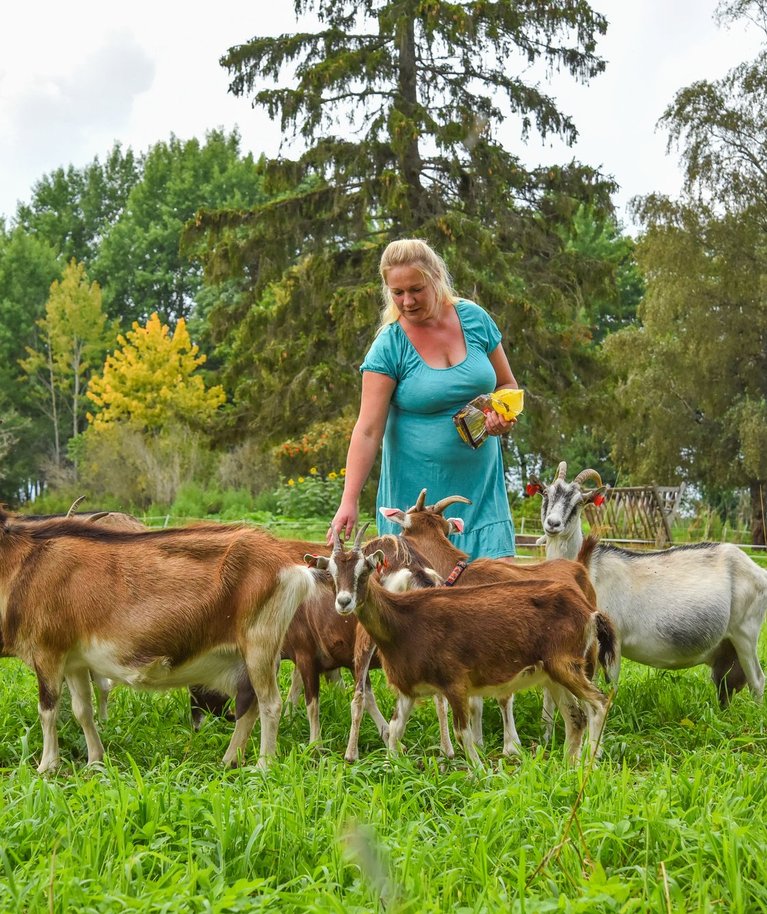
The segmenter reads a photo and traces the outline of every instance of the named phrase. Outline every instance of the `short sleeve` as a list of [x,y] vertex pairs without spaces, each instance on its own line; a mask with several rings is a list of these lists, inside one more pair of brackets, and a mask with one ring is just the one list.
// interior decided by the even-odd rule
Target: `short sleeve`
[[401,373],[401,358],[392,329],[393,325],[385,328],[375,338],[360,367],[360,372],[370,371],[390,376],[395,380],[399,380]]
[[476,342],[485,353],[489,354],[493,352],[501,342],[502,338],[501,332],[494,320],[484,309],[472,302],[464,300],[458,305],[461,310],[465,330],[469,331]]

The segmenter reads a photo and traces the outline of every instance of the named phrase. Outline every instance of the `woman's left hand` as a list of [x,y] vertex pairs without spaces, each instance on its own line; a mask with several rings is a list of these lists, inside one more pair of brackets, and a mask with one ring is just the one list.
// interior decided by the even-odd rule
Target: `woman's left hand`
[[485,412],[485,424],[488,435],[498,436],[507,433],[516,424],[516,419],[506,420],[494,410],[490,409]]

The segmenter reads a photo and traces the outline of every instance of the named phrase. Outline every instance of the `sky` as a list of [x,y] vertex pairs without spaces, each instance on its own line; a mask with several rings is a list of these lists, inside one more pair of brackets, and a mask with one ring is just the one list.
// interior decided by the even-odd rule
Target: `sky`
[[[243,151],[269,154],[298,152],[300,147],[282,144],[278,126],[246,99],[229,95],[227,74],[217,61],[227,49],[254,36],[296,31],[292,0],[134,0],[129,3],[105,3],[101,0],[39,0],[10,6],[4,11],[0,42],[0,217],[12,218],[18,201],[29,200],[34,182],[60,166],[83,166],[98,156],[102,161],[116,140],[140,153],[172,134],[184,140],[218,127],[240,130]],[[611,175],[621,187],[615,199],[624,227],[632,229],[627,203],[632,197],[658,191],[674,196],[682,189],[678,155],[666,151],[666,135],[655,125],[678,89],[700,79],[714,79],[756,52],[761,34],[739,25],[723,30],[712,21],[717,0],[593,0],[592,4],[611,24],[597,51],[607,60],[607,70],[584,87],[560,76],[548,88],[573,118],[580,134],[574,148],[532,137],[524,149],[511,124],[500,133],[502,141],[530,163],[566,161],[574,157]]]

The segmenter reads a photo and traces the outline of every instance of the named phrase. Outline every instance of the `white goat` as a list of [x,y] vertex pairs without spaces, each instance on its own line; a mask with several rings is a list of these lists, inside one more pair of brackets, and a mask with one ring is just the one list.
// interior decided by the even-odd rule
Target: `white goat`
[[[656,668],[681,669],[708,663],[722,708],[727,705],[733,692],[747,684],[755,700],[762,701],[765,679],[757,654],[757,642],[767,607],[767,573],[734,545],[709,543],[679,546],[662,551],[637,552],[598,542],[585,563],[597,594],[597,607],[611,618],[617,633],[617,675],[621,653],[630,659]],[[566,482],[566,463],[562,462],[552,483],[547,486],[531,475],[531,488],[543,494],[541,513],[547,558],[576,558],[583,544],[581,509],[605,490],[598,473],[592,469],[583,470],[572,482]],[[596,481],[598,488],[586,490],[582,487],[587,480]]]

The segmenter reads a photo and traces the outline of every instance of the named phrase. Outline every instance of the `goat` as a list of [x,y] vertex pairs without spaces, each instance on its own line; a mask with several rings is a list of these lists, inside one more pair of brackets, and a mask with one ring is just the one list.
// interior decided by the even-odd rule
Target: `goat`
[[[289,699],[296,703],[302,684],[301,670],[307,680],[306,705],[310,728],[310,742],[320,743],[319,704],[319,674],[335,671],[342,665],[354,669],[356,621],[340,619],[333,609],[333,595],[329,581],[323,586],[318,587],[316,595],[299,606],[290,623],[282,649],[282,658],[291,660],[297,665]],[[247,712],[255,696],[244,662],[237,678],[234,714],[229,709],[230,696],[203,686],[189,686],[192,726],[198,730],[204,713],[209,713],[234,719]],[[133,516],[119,512],[74,512],[78,499],[65,516],[126,530],[148,530],[146,526]],[[363,683],[358,687],[359,699],[353,709],[353,733],[358,734],[365,707],[385,740],[389,727],[377,705],[374,693]],[[99,717],[106,720],[106,703],[111,684],[107,679],[93,675],[99,698]],[[305,552],[318,545],[310,542],[283,540],[282,544],[294,554],[296,563],[302,563]],[[351,736],[346,758],[354,761],[358,756],[358,739]],[[63,515],[39,515],[32,518],[25,516],[25,520],[49,520]]]
[[68,680],[74,713],[86,737],[89,764],[102,760],[104,750],[93,719],[88,671],[143,689],[164,689],[195,684],[233,693],[244,664],[257,697],[238,719],[223,761],[234,765],[243,755],[257,715],[261,720],[260,767],[274,755],[281,703],[275,672],[281,643],[295,609],[316,587],[314,573],[296,564],[274,536],[243,525],[211,525],[132,532],[71,519],[28,522],[13,518],[0,509],[0,653],[23,660],[37,674],[43,743],[40,773],[56,767],[59,759],[57,720],[62,680]]
[[390,593],[370,574],[384,563],[384,553],[378,550],[366,555],[357,541],[347,552],[334,530],[334,549],[329,557],[306,555],[306,562],[331,573],[336,592],[336,611],[345,616],[353,612],[377,644],[386,677],[398,692],[397,707],[390,723],[389,748],[396,752],[416,697],[442,692],[452,708],[455,730],[471,763],[481,765],[475,746],[469,711],[470,695],[507,697],[519,690],[541,684],[549,686],[565,718],[567,751],[572,760],[580,753],[585,726],[588,721],[591,752],[596,755],[608,701],[586,676],[586,657],[597,639],[606,655],[612,650],[612,629],[608,620],[596,613],[578,588],[562,583],[541,585],[522,581],[509,581],[475,587],[415,589],[404,593]]
[[[405,511],[394,508],[381,507],[380,511],[386,518],[402,527],[401,538],[421,553],[439,575],[446,579],[461,562],[466,563],[467,555],[455,546],[448,538],[452,532],[463,532],[463,520],[443,516],[446,508],[455,503],[467,503],[469,499],[456,495],[444,498],[433,505],[425,505],[426,489],[422,489],[414,506]],[[476,559],[466,566],[455,582],[455,586],[469,586],[504,581],[525,581],[543,584],[562,582],[579,588],[592,607],[596,610],[596,594],[583,564],[567,560],[540,563],[533,565],[514,565],[498,559]],[[513,710],[513,695],[499,700],[504,728],[503,754],[520,754],[521,744],[515,725]],[[475,742],[482,743],[481,725],[482,703],[480,699],[473,713]]]
[[[323,575],[313,596],[298,608],[288,628],[281,649],[281,658],[293,660],[295,668],[291,692],[297,691],[296,684],[303,680],[311,743],[321,742],[319,706],[320,676],[343,667],[354,671],[355,688],[351,709],[351,726],[344,758],[350,762],[359,759],[359,734],[364,710],[368,711],[384,743],[388,743],[388,724],[378,707],[370,682],[369,669],[380,665],[375,655],[375,645],[354,617],[341,618],[334,610],[335,595],[329,578]],[[374,540],[371,548],[381,548],[386,553],[389,574],[407,566],[413,574],[409,586],[433,586],[437,579],[417,552],[392,535]],[[191,694],[193,720],[206,711],[221,713],[227,701],[227,697],[197,688]],[[242,674],[236,691],[235,718],[250,704],[253,694],[249,678]],[[308,550],[316,550],[319,544],[298,540],[280,540],[283,546],[296,561],[301,561]],[[442,746],[446,754],[452,754],[444,702],[436,701]]]
[[125,530],[132,530],[136,531],[149,529],[134,516],[123,512],[108,511],[88,512],[74,512],[70,507],[70,511],[65,514],[44,514],[40,515],[24,514],[15,515],[19,521],[32,522],[63,519],[69,519],[80,520],[92,523],[97,523]]
[[[757,642],[767,607],[767,573],[734,545],[710,543],[676,546],[662,551],[638,552],[595,541],[585,563],[597,594],[597,606],[611,617],[617,633],[616,683],[621,655],[655,668],[680,669],[709,664],[721,707],[726,707],[733,693],[747,684],[755,700],[762,701],[765,679],[757,654]],[[530,476],[531,489],[542,494],[541,514],[547,558],[575,557],[582,548],[581,510],[604,490],[599,474],[593,469],[582,470],[571,483],[566,481],[567,464],[561,461],[552,484],[545,485],[536,477]],[[596,489],[584,489],[587,479],[597,483]]]
[[[70,507],[66,514],[25,515],[18,515],[18,519],[27,522],[31,522],[65,518],[72,518],[91,523],[96,523],[125,530],[143,530],[147,529],[144,524],[132,515],[123,512],[105,511],[76,513],[75,509],[85,496],[80,496]],[[98,707],[99,720],[106,721],[108,716],[108,697],[113,685],[110,680],[91,671],[91,678],[96,692]]]

